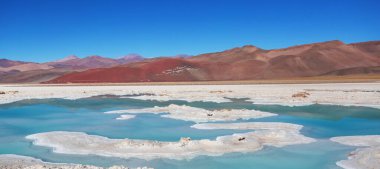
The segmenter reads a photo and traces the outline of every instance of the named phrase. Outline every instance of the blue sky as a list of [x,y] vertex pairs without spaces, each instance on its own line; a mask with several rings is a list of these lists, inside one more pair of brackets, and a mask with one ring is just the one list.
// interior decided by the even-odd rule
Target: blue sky
[[131,53],[138,53],[146,57],[167,56],[182,54],[188,54],[192,55],[223,50],[243,45],[250,44],[266,49],[279,48],[300,44],[338,39],[347,43],[374,40],[380,40],[380,0],[316,0],[312,1],[302,0],[187,0],[77,0],[0,0],[0,58],[41,62],[54,60],[73,54],[82,57],[93,55],[98,55],[115,58]]

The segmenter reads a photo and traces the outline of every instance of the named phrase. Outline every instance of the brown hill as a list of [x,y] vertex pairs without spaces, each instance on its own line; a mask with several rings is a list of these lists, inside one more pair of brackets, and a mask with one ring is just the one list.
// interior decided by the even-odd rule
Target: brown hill
[[282,49],[270,50],[261,49],[254,46],[245,46],[220,52],[204,54],[192,57],[180,58],[160,58],[148,60],[110,68],[94,69],[67,74],[46,83],[80,83],[103,82],[141,82],[152,81],[156,82],[171,81],[193,81],[216,80],[245,80],[264,79],[287,78],[316,76],[340,70],[349,69],[360,67],[373,67],[380,66],[380,42],[369,42],[350,44],[345,44],[339,41],[330,41],[326,42],[296,46]]

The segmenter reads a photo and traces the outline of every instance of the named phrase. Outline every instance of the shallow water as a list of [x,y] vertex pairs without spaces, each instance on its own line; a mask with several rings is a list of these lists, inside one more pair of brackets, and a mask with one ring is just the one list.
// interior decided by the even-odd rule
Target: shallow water
[[[348,152],[352,151],[354,147],[343,146],[328,140],[331,136],[380,134],[380,110],[372,108],[339,106],[315,105],[296,107],[292,107],[272,105],[257,105],[237,99],[230,103],[195,102],[189,103],[182,101],[159,102],[155,101],[145,101],[107,96],[96,97],[76,100],[53,99],[33,100],[26,100],[0,106],[0,154],[15,154],[31,156],[50,162],[80,163],[107,166],[118,164],[124,164],[132,167],[139,166],[148,166],[160,169],[191,168],[207,169],[242,168],[288,169],[307,168],[311,169],[330,168],[339,168],[335,165],[336,161],[345,159]],[[114,138],[145,139],[167,141],[176,141],[183,137],[189,137],[193,139],[214,138],[221,135],[225,135],[244,131],[228,130],[201,130],[190,128],[194,123],[185,121],[162,118],[158,115],[150,114],[138,114],[136,118],[124,121],[115,119],[118,114],[104,114],[105,111],[134,108],[143,108],[157,106],[165,106],[173,103],[209,109],[230,108],[242,108],[262,110],[279,114],[279,116],[248,120],[241,120],[237,122],[256,121],[286,122],[304,125],[302,134],[319,140],[315,143],[302,145],[294,145],[281,148],[267,147],[260,151],[251,153],[232,153],[217,157],[202,156],[189,160],[178,160],[158,159],[149,161],[137,159],[124,159],[94,156],[90,155],[69,155],[52,153],[51,149],[32,145],[30,141],[25,140],[25,136],[31,134],[50,131],[77,131]]]

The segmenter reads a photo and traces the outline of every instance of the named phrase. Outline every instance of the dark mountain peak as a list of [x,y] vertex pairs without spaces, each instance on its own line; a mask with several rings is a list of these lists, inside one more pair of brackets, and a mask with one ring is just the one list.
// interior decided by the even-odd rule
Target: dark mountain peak
[[0,62],[12,62],[10,61],[14,62],[14,61],[4,58],[0,58]]
[[3,58],[4,59],[0,59],[0,67],[9,67],[18,65],[28,63],[28,62],[19,61],[15,61]]
[[123,64],[134,62],[137,62],[145,59],[144,58],[144,57],[138,54],[129,54],[127,55],[122,57],[116,60],[120,63]]

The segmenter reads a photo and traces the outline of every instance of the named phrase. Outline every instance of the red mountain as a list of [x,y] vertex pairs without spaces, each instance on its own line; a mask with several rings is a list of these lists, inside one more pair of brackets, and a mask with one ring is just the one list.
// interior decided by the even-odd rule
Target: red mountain
[[[86,71],[68,74],[63,76],[64,78],[73,79],[78,79],[74,82],[88,82],[92,83],[97,82],[120,82],[120,78],[124,81],[138,82],[161,81],[187,81],[198,80],[198,78],[192,76],[188,71],[197,67],[197,65],[188,61],[182,59],[174,58],[162,58],[160,59],[154,59],[146,61],[138,62],[130,64],[124,66],[120,66],[109,68],[103,68],[93,69]],[[53,80],[57,83],[61,83],[58,77],[57,79]],[[154,66],[151,65],[154,64]]]
[[160,58],[147,60],[109,68],[92,69],[81,72],[67,74],[46,83],[79,83],[83,82],[87,83],[96,82],[137,82],[154,81],[158,82],[167,81],[193,81],[216,80],[241,80],[266,79],[317,76],[340,70],[348,70],[357,68],[376,67],[380,66],[380,41],[349,44],[345,44],[339,41],[330,41],[328,42],[318,43],[296,46],[282,49],[268,50],[261,49],[254,46],[245,46],[220,52],[204,54],[192,57],[178,58]]

